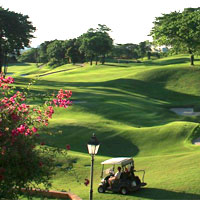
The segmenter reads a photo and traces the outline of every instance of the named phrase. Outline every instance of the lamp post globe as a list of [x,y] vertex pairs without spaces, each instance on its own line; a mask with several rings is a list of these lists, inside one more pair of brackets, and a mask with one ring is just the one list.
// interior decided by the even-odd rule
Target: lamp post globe
[[94,161],[94,157],[98,152],[98,151],[100,144],[94,133],[93,134],[87,145],[88,149],[88,152],[91,156],[91,179],[90,183],[91,181],[90,188],[90,200],[94,199],[93,198],[93,171]]
[[87,145],[88,149],[88,153],[91,155],[96,155],[98,151],[100,144],[94,133],[93,134]]

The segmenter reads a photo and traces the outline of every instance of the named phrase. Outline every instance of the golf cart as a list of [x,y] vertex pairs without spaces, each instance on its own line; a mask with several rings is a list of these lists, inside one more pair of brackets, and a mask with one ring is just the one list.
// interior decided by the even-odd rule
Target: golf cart
[[[144,179],[145,171],[143,170],[134,170],[134,162],[132,158],[128,157],[119,157],[117,158],[113,158],[105,161],[101,163],[102,165],[102,169],[101,178],[103,178],[100,183],[98,188],[98,192],[100,193],[104,193],[106,191],[119,192],[122,194],[126,195],[128,192],[140,190],[140,187],[147,185],[144,183]],[[121,173],[120,178],[115,180],[114,181],[110,186],[109,183],[109,178],[114,176],[115,166],[120,166],[122,170]],[[142,172],[143,173],[142,178],[142,182],[139,177],[134,174],[138,172]],[[104,169],[104,165],[112,165],[112,167],[105,170]],[[105,178],[102,177],[106,176],[105,177]]]

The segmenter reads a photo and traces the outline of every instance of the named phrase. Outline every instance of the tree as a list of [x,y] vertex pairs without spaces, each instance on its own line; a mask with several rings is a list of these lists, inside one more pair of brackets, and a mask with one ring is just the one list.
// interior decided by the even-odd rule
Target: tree
[[37,61],[40,62],[45,63],[49,62],[49,64],[54,66],[55,67],[63,64],[70,63],[83,62],[84,60],[84,54],[80,52],[80,50],[79,49],[81,44],[79,40],[75,38],[74,39],[66,40],[60,40],[46,41],[39,46],[37,51],[38,53],[38,57]]
[[30,39],[34,37],[32,33],[36,30],[36,29],[28,19],[29,17],[26,15],[24,15],[10,11],[7,8],[6,10],[1,7],[0,8],[0,73],[2,72],[2,68],[6,63],[5,64],[6,60],[8,54],[12,54],[14,55],[19,54],[20,50],[25,48],[23,47],[28,47],[30,42]]
[[149,56],[151,49],[148,41],[142,41],[144,42],[140,42],[139,45],[139,56],[142,58],[146,56],[144,55],[147,55],[149,59]]
[[65,60],[65,56],[66,50],[65,41],[59,40],[54,40],[54,41],[49,44],[48,44],[46,52],[47,52],[47,54],[49,62],[50,65],[57,66],[67,63],[66,58]]
[[98,28],[95,29],[91,28],[78,39],[82,42],[81,43],[80,50],[85,53],[85,55],[90,59],[90,63],[92,66],[92,62],[95,56],[96,59],[96,65],[98,57],[102,57],[102,64],[104,64],[106,54],[111,51],[113,41],[111,37],[109,36],[108,31],[110,31],[110,29],[105,25],[98,24]]
[[132,59],[138,59],[139,57],[139,46],[136,44],[128,43],[126,44],[118,44],[113,47],[112,52],[113,56],[117,58]]
[[48,61],[47,48],[50,43],[54,41],[46,41],[41,44],[40,45],[38,48],[38,56],[39,58],[38,57],[39,62],[43,63],[47,63]]
[[197,52],[200,47],[200,8],[187,8],[182,12],[172,12],[168,14],[164,14],[160,17],[157,17],[154,23],[154,26],[151,31],[150,34],[153,38],[154,42],[159,45],[165,45],[173,47],[171,48],[175,48],[180,52],[186,52],[190,54],[191,56],[191,65],[194,65],[194,54],[197,53]]
[[92,65],[93,60],[95,52],[94,53],[93,47],[93,43],[91,38],[95,37],[94,36],[93,30],[92,32],[90,28],[87,33],[85,33],[78,38],[81,42],[80,51],[85,54],[85,55],[90,61],[90,65]]
[[76,38],[72,39],[71,39],[67,41],[66,42],[66,50],[67,48],[66,54],[65,54],[68,59],[69,64],[70,63],[72,62],[74,64],[78,62],[84,62],[84,54],[80,52],[80,50],[79,49],[81,44],[80,43]]
[[17,60],[20,62],[27,62],[36,63],[37,61],[37,50],[36,48],[32,48],[30,49],[29,49],[25,51],[19,56]]
[[[103,65],[105,62],[105,60],[106,54],[110,52],[113,46],[113,41],[111,37],[109,36],[107,32],[98,32],[96,38],[93,38],[97,41],[95,41],[96,43],[96,47],[95,45],[96,49],[95,48],[96,52],[96,55],[97,57],[100,56],[102,57],[101,61]],[[97,62],[97,59],[96,60]]]

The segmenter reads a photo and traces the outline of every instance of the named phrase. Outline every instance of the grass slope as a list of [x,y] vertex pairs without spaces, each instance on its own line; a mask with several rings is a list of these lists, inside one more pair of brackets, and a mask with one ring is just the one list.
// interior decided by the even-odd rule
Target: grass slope
[[[52,69],[47,66],[40,69],[33,65],[26,64],[23,66],[10,66],[7,72],[14,73],[17,87],[24,87],[32,79],[41,74],[48,74],[45,76],[41,76],[37,82],[32,86],[32,93],[35,94],[47,92],[51,93],[61,88],[73,90],[73,94],[72,98],[75,104],[67,110],[57,108],[56,113],[50,124],[49,131],[54,132],[57,130],[62,130],[64,134],[51,136],[43,134],[42,136],[49,146],[65,148],[66,144],[70,144],[72,149],[69,153],[69,156],[76,159],[71,170],[65,170],[65,160],[59,160],[64,165],[60,168],[57,168],[57,173],[53,180],[53,189],[64,190],[70,190],[79,195],[84,199],[88,199],[89,191],[89,187],[84,186],[83,182],[85,178],[89,178],[90,168],[90,158],[87,154],[86,143],[94,131],[101,142],[101,146],[98,155],[95,159],[94,192],[95,199],[119,199],[123,200],[140,199],[200,199],[200,190],[198,186],[200,181],[199,172],[200,152],[200,148],[192,145],[190,141],[199,135],[198,123],[200,119],[199,117],[190,117],[178,116],[169,110],[170,107],[181,106],[187,107],[192,106],[198,111],[200,107],[200,89],[199,85],[200,69],[198,59],[195,67],[190,67],[189,60],[186,55],[179,55],[158,60],[127,64],[112,64],[92,66],[86,65],[84,67],[69,65],[65,65],[55,69]],[[116,157],[119,156],[133,156],[135,159],[136,169],[146,169],[146,176],[145,180],[148,184],[146,188],[127,196],[109,193],[103,194],[98,194],[97,190],[101,168],[100,162],[110,157]],[[40,102],[40,99],[35,98],[34,103]],[[20,74],[29,74],[29,76],[21,77]]]

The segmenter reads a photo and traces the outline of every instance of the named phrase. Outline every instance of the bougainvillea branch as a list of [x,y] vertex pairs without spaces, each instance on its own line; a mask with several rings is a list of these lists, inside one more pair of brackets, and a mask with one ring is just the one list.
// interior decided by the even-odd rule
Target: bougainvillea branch
[[[23,93],[18,91],[11,95],[9,91],[14,80],[12,77],[4,78],[2,74],[0,74],[0,198],[16,199],[22,187],[25,188],[29,187],[31,183],[39,184],[43,183],[46,187],[49,186],[49,179],[51,175],[53,165],[52,164],[52,156],[47,155],[43,156],[41,151],[37,149],[38,132],[43,126],[47,126],[54,113],[53,106],[67,108],[72,102],[68,99],[73,95],[71,91],[63,90],[61,89],[58,93],[55,98],[47,102],[42,106],[34,106],[26,104],[27,97]],[[39,143],[43,146],[45,143]]]

